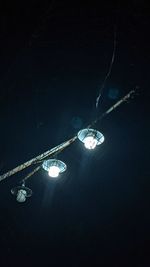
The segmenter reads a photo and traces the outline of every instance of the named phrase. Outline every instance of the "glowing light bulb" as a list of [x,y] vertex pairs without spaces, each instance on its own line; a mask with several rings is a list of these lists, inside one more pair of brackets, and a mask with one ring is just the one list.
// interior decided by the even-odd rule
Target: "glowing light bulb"
[[54,178],[59,176],[59,174],[64,172],[65,170],[66,172],[67,167],[65,163],[57,159],[48,159],[50,160],[45,160],[42,165],[43,169],[49,173],[47,174],[51,177],[55,177]]
[[48,171],[48,173],[50,177],[54,177],[55,178],[56,176],[57,178],[60,172],[60,168],[56,166],[51,166]]
[[85,147],[88,149],[92,150],[93,149],[98,145],[102,144],[104,141],[104,135],[100,132],[94,129],[88,128],[87,128],[80,130],[78,133],[78,139],[82,142],[83,142]]
[[92,136],[88,136],[84,138],[83,143],[84,141],[84,146],[88,149],[94,149],[96,146],[98,142],[97,139],[96,139]]

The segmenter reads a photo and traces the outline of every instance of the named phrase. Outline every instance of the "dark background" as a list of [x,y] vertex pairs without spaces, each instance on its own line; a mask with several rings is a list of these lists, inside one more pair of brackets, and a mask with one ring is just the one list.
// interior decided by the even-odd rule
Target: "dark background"
[[27,181],[27,185],[34,191],[33,196],[23,204],[17,203],[14,197],[10,192],[11,188],[17,185],[26,174],[27,170],[19,173],[1,182],[0,195],[0,266],[35,266],[88,266],[150,266],[150,259],[149,252],[150,246],[149,183],[149,138],[150,134],[149,121],[149,63],[150,59],[149,48],[149,9],[145,1],[131,1],[125,4],[117,2],[101,1],[69,1],[65,0],[45,1],[32,1],[19,3],[5,1],[0,9],[1,19],[0,50],[0,108],[1,128],[0,149],[1,153],[0,166],[1,174],[10,169],[68,139],[93,119],[97,114],[95,107],[96,98],[109,66],[113,49],[114,25],[117,25],[117,46],[115,59],[110,79],[107,83],[99,105],[99,114],[112,105],[130,90],[138,86],[140,95],[128,103],[124,104],[95,126],[99,130],[105,135],[105,142],[93,151],[87,151],[79,140],[59,155],[60,159],[65,161],[68,167],[67,171],[57,180],[51,180],[43,170]]

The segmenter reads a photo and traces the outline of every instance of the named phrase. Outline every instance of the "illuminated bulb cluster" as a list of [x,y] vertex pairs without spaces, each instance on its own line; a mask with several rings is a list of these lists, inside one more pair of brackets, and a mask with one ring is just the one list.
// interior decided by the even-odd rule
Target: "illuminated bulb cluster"
[[[84,130],[79,131],[78,135],[78,139],[83,142],[85,147],[88,149],[92,150],[93,149],[98,145],[99,145],[104,142],[104,138],[103,134],[98,131],[97,131],[93,129],[88,128],[86,129],[82,129]],[[42,165],[43,169],[47,171],[49,176],[53,178],[57,178],[59,175],[61,173],[65,171],[67,167],[65,163],[59,160],[55,159],[48,159],[50,160],[45,160]]]
[[[82,142],[83,142],[86,149],[92,150],[98,145],[102,144],[104,142],[104,138],[103,134],[96,130],[89,128],[85,129],[84,129],[78,132],[78,139]],[[65,163],[59,160],[55,159],[48,159],[50,160],[45,160],[42,165],[43,169],[48,172],[48,175],[53,178],[57,178],[59,175],[59,174],[64,172],[65,170],[66,172],[67,167]],[[11,192],[14,195],[16,195],[16,200],[21,203],[26,201],[26,198],[31,196],[32,194],[32,190],[26,187],[25,188],[25,183],[23,182],[22,186],[18,186],[12,189]]]

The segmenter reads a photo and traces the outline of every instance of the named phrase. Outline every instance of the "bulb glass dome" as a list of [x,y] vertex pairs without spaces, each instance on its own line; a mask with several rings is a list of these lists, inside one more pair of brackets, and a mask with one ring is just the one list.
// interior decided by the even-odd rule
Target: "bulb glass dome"
[[19,189],[17,195],[16,200],[21,203],[26,201],[26,197],[27,195],[26,190],[21,189],[20,191]]
[[16,200],[21,203],[25,202],[27,197],[31,197],[32,195],[32,190],[30,188],[26,187],[24,183],[20,186],[18,186],[11,189],[11,193],[16,196]]
[[55,159],[48,159],[50,160],[45,160],[42,165],[43,169],[47,171],[49,175],[49,176],[54,178],[59,176],[60,173],[64,172],[67,168],[66,164],[63,162],[59,160]]

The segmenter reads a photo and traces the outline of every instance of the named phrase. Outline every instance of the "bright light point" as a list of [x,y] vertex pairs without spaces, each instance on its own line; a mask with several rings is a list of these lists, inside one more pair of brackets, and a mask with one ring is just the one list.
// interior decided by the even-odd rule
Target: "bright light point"
[[58,177],[58,176],[60,172],[60,171],[59,167],[55,166],[51,166],[48,171],[48,173],[50,177],[55,177],[53,178],[57,177]]
[[92,150],[93,149],[98,145],[102,144],[104,141],[104,135],[100,132],[94,129],[88,128],[87,128],[80,130],[78,133],[78,139],[82,142],[83,142],[85,147],[88,149]]
[[45,160],[42,165],[43,169],[48,172],[48,174],[49,176],[54,178],[58,177],[60,173],[62,173],[66,171],[67,167],[65,163],[57,159],[48,159],[50,160]]
[[98,142],[93,136],[89,136],[85,137],[84,141],[83,139],[84,144],[87,149],[94,149],[96,146]]

